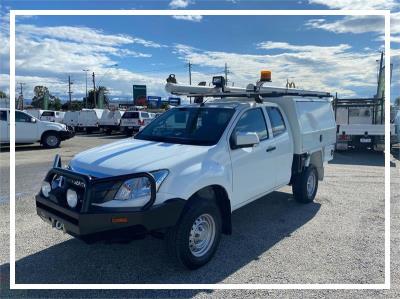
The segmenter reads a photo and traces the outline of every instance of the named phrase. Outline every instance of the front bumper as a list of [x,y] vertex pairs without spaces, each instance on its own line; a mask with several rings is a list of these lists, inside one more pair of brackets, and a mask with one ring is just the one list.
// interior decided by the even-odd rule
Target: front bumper
[[65,131],[60,131],[59,134],[62,141],[69,139],[75,136],[75,132],[72,130],[69,130]]
[[[100,238],[122,231],[129,229],[135,230],[140,228],[144,231],[151,231],[174,226],[177,222],[183,209],[185,201],[181,199],[172,199],[160,205],[153,206],[146,210],[129,211],[113,211],[97,213],[78,213],[62,207],[50,201],[38,193],[36,197],[36,206],[37,214],[44,220],[50,222],[57,221],[63,224],[64,231],[76,237],[83,237],[92,235],[96,235]],[[114,222],[113,219],[127,218],[127,222]]]
[[[36,198],[36,206],[37,214],[44,220],[74,236],[84,238],[94,236],[98,239],[106,238],[110,235],[117,235],[117,233],[136,230],[143,231],[152,231],[170,227],[176,225],[184,206],[185,200],[176,198],[168,200],[161,204],[154,205],[156,197],[156,186],[154,178],[151,174],[147,172],[102,178],[96,178],[61,168],[61,159],[57,155],[53,167],[46,176],[45,181],[49,182],[52,188],[47,198],[40,191]],[[150,199],[143,207],[111,208],[98,206],[99,201],[112,199],[122,183],[128,179],[143,177],[149,179],[150,189]],[[78,205],[74,208],[69,207],[66,200],[66,192],[69,188],[78,193]]]

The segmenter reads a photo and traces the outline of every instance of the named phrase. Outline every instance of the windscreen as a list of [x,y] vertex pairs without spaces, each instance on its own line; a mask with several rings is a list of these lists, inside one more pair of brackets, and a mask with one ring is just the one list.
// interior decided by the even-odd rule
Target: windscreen
[[43,116],[54,116],[54,112],[52,111],[45,111],[40,115]]
[[121,117],[124,118],[139,118],[139,112],[125,112],[123,116]]
[[196,107],[182,107],[170,110],[155,119],[140,132],[135,137],[136,139],[158,141],[172,143],[198,145],[213,145],[217,143],[229,122],[235,110],[230,108],[218,108]]

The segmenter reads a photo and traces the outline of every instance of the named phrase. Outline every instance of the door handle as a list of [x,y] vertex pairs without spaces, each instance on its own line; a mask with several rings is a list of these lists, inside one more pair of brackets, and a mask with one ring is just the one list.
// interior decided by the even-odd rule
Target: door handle
[[270,152],[276,150],[276,147],[274,146],[272,147],[270,147],[266,149],[266,152]]

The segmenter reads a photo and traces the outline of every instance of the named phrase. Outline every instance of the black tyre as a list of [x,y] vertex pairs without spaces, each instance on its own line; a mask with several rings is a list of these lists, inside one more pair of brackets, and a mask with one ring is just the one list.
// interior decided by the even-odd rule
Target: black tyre
[[112,129],[105,129],[105,134],[107,135],[111,135],[112,133]]
[[178,263],[190,269],[196,269],[204,265],[209,262],[215,253],[221,237],[221,215],[218,207],[214,201],[199,198],[193,201],[187,209],[183,213],[177,225],[167,231],[166,236],[167,250],[170,256]]
[[133,130],[127,129],[125,131],[126,136],[129,137],[133,136]]
[[89,128],[89,127],[84,130],[86,130],[86,134],[92,134],[94,129],[93,128]]
[[56,148],[60,146],[61,140],[57,132],[46,132],[42,137],[42,143],[43,147],[48,148]]
[[292,185],[292,188],[295,200],[302,203],[309,203],[313,201],[316,195],[318,188],[318,175],[317,170],[314,166],[310,165],[310,166],[303,170],[303,172],[297,175]]

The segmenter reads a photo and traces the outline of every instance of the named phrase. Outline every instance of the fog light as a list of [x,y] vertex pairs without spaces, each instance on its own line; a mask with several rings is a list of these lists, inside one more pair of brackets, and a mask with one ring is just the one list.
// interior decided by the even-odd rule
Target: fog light
[[49,183],[50,182],[44,181],[42,183],[41,190],[42,194],[46,197],[50,196],[49,195],[50,190],[51,192],[51,187]]
[[67,196],[67,201],[68,205],[72,208],[75,208],[77,205],[78,201],[78,197],[76,191],[72,190],[73,189],[69,189],[68,188],[66,198]]

